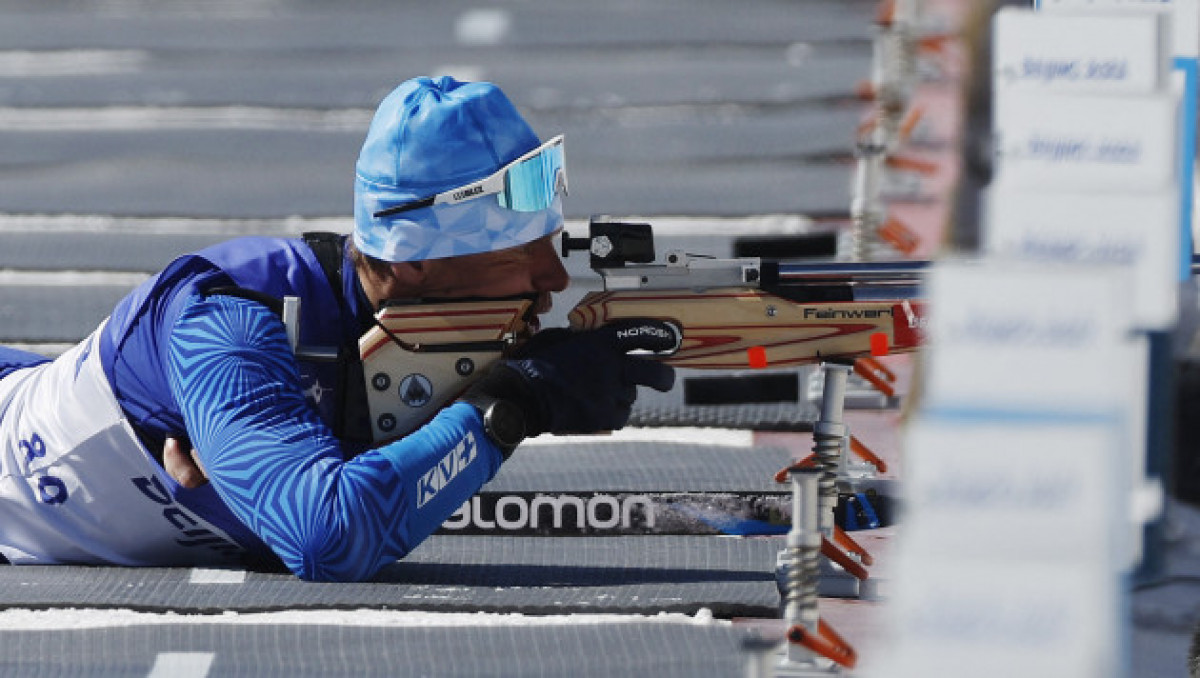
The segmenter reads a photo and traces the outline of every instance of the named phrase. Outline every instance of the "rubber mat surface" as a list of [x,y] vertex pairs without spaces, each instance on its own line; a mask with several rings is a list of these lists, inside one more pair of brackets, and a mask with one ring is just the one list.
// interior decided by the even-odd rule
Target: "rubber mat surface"
[[[696,404],[688,402],[686,390],[689,381],[711,378],[712,372],[692,369],[678,369],[675,387],[667,393],[661,393],[645,388],[640,388],[630,421],[631,425],[651,427],[692,426],[760,430],[810,431],[819,413],[818,407],[808,400],[803,389],[814,367],[803,366],[787,372],[796,374],[798,394],[796,398],[773,402],[739,402],[735,393],[721,404]],[[735,373],[752,381],[762,371]]]
[[161,625],[56,631],[0,632],[0,673],[7,675],[164,675],[189,676],[458,676],[653,676],[657,678],[743,675],[739,647],[747,632],[723,625],[692,626],[682,624],[626,623],[614,624],[488,628],[364,628],[349,626],[256,626],[209,624]]
[[741,447],[728,445],[646,441],[623,441],[605,442],[590,436],[542,439],[548,442],[523,445],[483,489],[489,491],[690,491],[779,491],[789,489],[773,481],[775,473],[790,463],[789,451],[776,447]]
[[746,539],[688,536],[579,538],[434,536],[403,560],[386,568],[372,582],[328,584],[303,582],[286,573],[251,572],[244,577],[208,577],[209,572],[180,568],[100,568],[61,566],[0,567],[0,608],[80,607],[213,613],[231,610],[243,612],[314,608],[368,608],[405,610],[518,612],[529,614],[694,612],[707,607],[717,616],[774,616],[780,602],[773,574],[775,556],[785,543],[782,537]]

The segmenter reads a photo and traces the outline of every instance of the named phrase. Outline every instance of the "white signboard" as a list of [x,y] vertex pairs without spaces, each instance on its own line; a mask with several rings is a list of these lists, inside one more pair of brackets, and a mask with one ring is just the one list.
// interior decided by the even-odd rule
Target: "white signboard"
[[[950,559],[898,562],[894,600],[885,609],[890,625],[892,651],[864,658],[863,675],[894,678],[968,677],[976,678],[1115,678],[1123,675],[1119,582],[1084,564],[1076,568],[1040,563],[969,561]],[[990,538],[980,531],[979,539]]]
[[1053,562],[1067,568],[1090,567],[1116,574],[1129,563],[1128,532],[1114,528],[1131,522],[1127,503],[1121,499],[1130,495],[1127,454],[1124,430],[1116,418],[1079,423],[1031,418],[1019,419],[942,420],[936,417],[914,421],[905,436],[904,549],[923,558]]
[[1174,71],[1173,85],[1182,102],[1179,138],[1180,189],[1179,228],[1182,245],[1180,258],[1176,271],[1180,280],[1191,278],[1190,260],[1193,249],[1193,188],[1197,142],[1197,112],[1200,84],[1200,0],[1035,0],[1035,7],[1049,13],[1071,13],[1075,15],[1101,13],[1144,14],[1148,12],[1164,14],[1171,23],[1171,43]]
[[1147,371],[1144,348],[1130,340],[1131,287],[1127,272],[1105,267],[1030,265],[986,260],[978,262],[945,262],[934,266],[927,281],[929,308],[926,361],[924,407],[929,410],[973,409],[1068,414],[1131,411],[1130,392],[1142,393]]
[[1194,58],[1200,54],[1200,0],[1035,0],[1036,7],[1041,10],[1051,12],[1086,12],[1125,13],[1167,12],[1171,18],[1173,55],[1177,57],[1187,57]]
[[1012,91],[995,102],[995,115],[998,179],[1019,187],[1032,187],[1046,190],[1147,191],[1168,189],[1176,182],[1178,162],[1177,124],[1178,108],[1173,94],[1137,97],[1064,96]]
[[988,191],[983,248],[989,256],[1047,263],[1111,265],[1131,271],[1133,289],[1131,305],[1128,311],[1134,326],[1140,329],[1167,330],[1176,322],[1178,313],[1178,277],[1176,271],[1180,253],[1178,229],[1178,191],[1174,189],[1141,193],[1079,193],[1020,190],[996,183]]
[[933,676],[1116,678],[1122,666],[1121,626],[1125,531],[1112,528],[1129,520],[1124,511],[1128,482],[1116,460],[1124,453],[1122,425],[1105,417],[1008,419],[934,418],[919,417],[910,425],[905,440],[905,529],[893,554],[894,597],[885,611],[893,640],[890,653],[865,658],[864,675],[910,678]]
[[1009,7],[998,11],[994,21],[994,80],[998,95],[1012,87],[1065,94],[1070,93],[1145,94],[1168,91],[1171,64],[1166,22],[1163,14],[1147,13],[1133,16],[1049,14]]

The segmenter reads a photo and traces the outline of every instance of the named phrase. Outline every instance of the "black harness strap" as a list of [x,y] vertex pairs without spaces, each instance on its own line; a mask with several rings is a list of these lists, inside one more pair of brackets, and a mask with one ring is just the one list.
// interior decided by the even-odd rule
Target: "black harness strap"
[[[333,429],[338,436],[345,439],[370,442],[371,435],[362,365],[358,358],[358,348],[356,342],[339,348],[340,373],[335,394],[337,405]],[[330,232],[306,232],[301,236],[314,254],[325,275],[338,305],[341,317],[350,317],[351,313],[344,286],[345,236]],[[367,307],[363,317],[359,317],[360,333],[376,319]]]
[[[342,236],[329,232],[308,232],[303,234],[303,239],[313,252],[329,284],[334,297],[343,316],[348,315],[348,308],[342,285],[344,251]],[[214,295],[238,297],[259,303],[278,316],[282,316],[284,302],[280,299],[256,290],[232,285],[215,287],[205,291],[206,296]]]
[[344,243],[343,236],[330,232],[307,232],[302,235],[303,240],[313,252],[326,276],[343,316],[348,314],[348,308],[343,289],[343,281]]

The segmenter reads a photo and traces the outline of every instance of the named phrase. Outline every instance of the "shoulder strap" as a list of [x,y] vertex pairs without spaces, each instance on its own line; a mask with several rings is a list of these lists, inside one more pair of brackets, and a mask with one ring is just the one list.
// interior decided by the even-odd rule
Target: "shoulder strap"
[[344,311],[347,307],[343,289],[344,238],[338,234],[330,232],[306,232],[302,236],[305,243],[310,247],[324,272],[340,308]]
[[[344,253],[342,236],[331,232],[306,232],[302,237],[305,243],[310,247],[318,261],[340,309],[345,313],[347,306],[343,291],[342,278]],[[205,291],[205,295],[214,295],[233,296],[257,302],[266,307],[277,315],[282,317],[283,301],[277,298],[254,290],[237,286],[219,286]]]
[[[344,311],[346,307],[343,291],[342,279],[344,255],[342,235],[330,232],[306,232],[301,237],[313,252],[325,275],[340,308]],[[205,295],[218,295],[239,297],[260,303],[277,315],[282,315],[283,302],[279,299],[255,290],[232,285],[215,287],[205,291]]]
[[[340,370],[335,395],[334,421],[330,424],[336,436],[343,440],[369,444],[373,438],[369,417],[369,408],[366,401],[366,387],[356,343],[339,349]],[[345,236],[329,232],[307,232],[302,235],[303,240],[312,250],[326,277],[343,317],[349,316],[349,304],[346,298],[343,280],[345,253]],[[369,319],[374,321],[374,316],[368,312]]]

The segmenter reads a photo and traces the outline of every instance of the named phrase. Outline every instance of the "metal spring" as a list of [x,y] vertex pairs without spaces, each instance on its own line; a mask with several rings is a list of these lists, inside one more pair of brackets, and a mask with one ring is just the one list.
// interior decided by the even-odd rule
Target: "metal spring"
[[850,231],[850,249],[852,261],[869,261],[878,240],[878,232],[881,224],[877,214],[870,211],[853,216],[852,227]]
[[788,620],[811,619],[818,612],[818,586],[820,554],[819,547],[802,546],[789,548],[789,563],[786,577],[787,583],[786,606]]
[[885,105],[893,109],[898,114],[902,114],[910,97],[916,66],[915,43],[910,33],[910,27],[898,23],[888,32],[884,47],[887,61],[891,66],[890,73],[890,99]]
[[892,28],[881,34],[876,47],[880,54],[884,65],[882,81],[878,84],[877,103],[884,117],[894,117],[902,114],[905,107],[908,93],[907,73],[908,63],[904,37],[898,29]]
[[866,261],[871,259],[871,255],[878,242],[878,232],[883,220],[883,213],[880,204],[879,185],[883,175],[886,146],[883,140],[883,131],[878,128],[871,131],[870,136],[859,141],[856,150],[858,164],[854,189],[855,193],[851,208],[852,227],[850,231],[850,249],[852,261]]
[[819,490],[818,495],[824,498],[837,497],[836,482],[843,440],[842,436],[834,435],[818,431],[814,433],[814,454],[816,465],[822,471],[818,486]]

